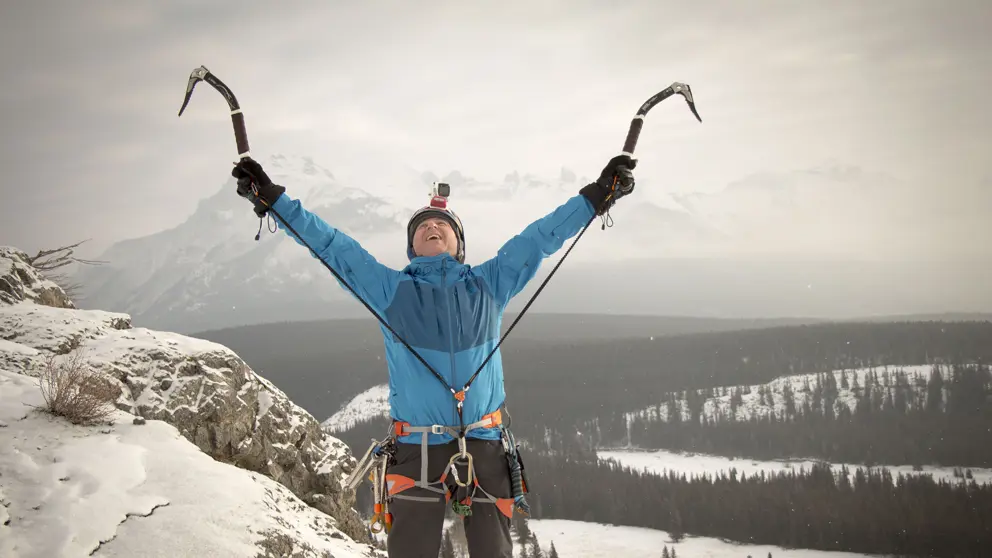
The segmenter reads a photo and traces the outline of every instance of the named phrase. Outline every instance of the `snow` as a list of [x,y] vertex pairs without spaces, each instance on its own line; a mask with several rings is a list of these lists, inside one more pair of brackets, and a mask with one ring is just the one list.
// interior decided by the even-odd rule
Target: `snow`
[[10,353],[28,356],[36,356],[40,355],[40,352],[28,346],[22,344],[0,339],[0,352]]
[[[553,542],[560,556],[571,558],[614,558],[624,556],[661,557],[663,547],[667,545],[670,551],[674,548],[677,556],[687,558],[766,558],[770,552],[773,558],[861,558],[872,555],[854,553],[800,549],[785,549],[779,546],[738,544],[707,537],[686,536],[681,542],[673,543],[668,532],[653,529],[564,520],[531,520],[527,522],[528,526],[536,535],[543,551],[547,554]],[[518,557],[522,554],[520,544],[514,544],[514,555]]]
[[337,412],[322,423],[322,427],[326,433],[332,433],[346,431],[359,422],[378,416],[389,417],[389,388],[387,384],[379,384],[355,396]]
[[333,519],[300,501],[288,489],[267,477],[212,460],[167,423],[153,420],[141,425],[133,424],[131,415],[117,410],[110,425],[87,427],[75,425],[36,408],[44,403],[35,378],[0,370],[0,471],[0,556],[14,558],[95,556],[100,557],[165,557],[203,555],[222,557],[256,556],[265,531],[283,533],[339,558],[369,556],[368,547],[352,541],[333,528]]
[[[596,453],[600,459],[611,459],[622,465],[663,475],[668,471],[683,473],[690,479],[702,475],[712,476],[722,472],[727,474],[733,467],[741,474],[749,476],[761,473],[777,473],[803,469],[810,470],[817,461],[809,460],[780,460],[766,461],[692,453],[683,453],[660,450],[641,451],[637,450],[601,450]],[[920,471],[914,471],[911,465],[880,465],[876,468],[886,468],[892,473],[894,480],[900,474],[907,476],[914,475],[932,475],[935,480],[946,480],[952,482],[971,482],[967,479],[955,478],[954,467],[942,467],[926,466]],[[992,483],[992,468],[970,468],[975,481],[980,484]],[[838,474],[845,464],[851,472],[864,465],[831,463],[831,469]]]
[[258,413],[256,418],[256,422],[266,415],[273,404],[273,400],[270,392],[266,391],[260,391],[258,396],[259,408]]
[[126,314],[96,310],[67,310],[38,304],[30,301],[23,301],[16,304],[3,307],[3,311],[0,315],[0,331],[4,331],[6,340],[20,344],[53,352],[63,352],[68,338],[78,343],[88,339],[96,339],[104,334],[104,328],[116,328],[126,323],[130,323],[130,317]]

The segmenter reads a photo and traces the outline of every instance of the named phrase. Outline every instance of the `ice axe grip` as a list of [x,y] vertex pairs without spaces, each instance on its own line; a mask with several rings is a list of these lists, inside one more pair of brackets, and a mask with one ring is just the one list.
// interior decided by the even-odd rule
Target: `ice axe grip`
[[631,122],[622,150],[623,154],[632,156],[634,152],[643,124],[643,117],[635,117]]
[[250,150],[245,123],[244,114],[239,110],[231,114],[232,121],[238,153],[240,158],[246,158],[250,156]]
[[695,117],[701,122],[701,119],[696,109],[691,89],[686,83],[674,82],[669,86],[651,97],[642,104],[631,121],[629,129],[625,139],[622,154],[632,156],[638,140],[643,125],[643,121],[647,113],[657,104],[674,94],[682,95],[685,99]]

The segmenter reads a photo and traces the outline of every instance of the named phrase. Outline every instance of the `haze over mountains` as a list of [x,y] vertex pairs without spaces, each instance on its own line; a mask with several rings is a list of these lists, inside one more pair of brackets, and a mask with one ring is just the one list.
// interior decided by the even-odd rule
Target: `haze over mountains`
[[[838,319],[880,315],[992,310],[992,255],[988,246],[973,240],[984,225],[975,212],[946,205],[927,209],[923,201],[900,198],[898,181],[854,168],[828,167],[747,177],[718,192],[667,192],[664,185],[639,183],[634,195],[614,208],[610,229],[595,220],[531,311],[537,313],[598,313],[743,318],[790,317]],[[118,242],[97,258],[108,264],[82,268],[75,278],[84,285],[82,306],[130,313],[138,324],[186,333],[256,323],[365,316],[366,312],[304,248],[263,222],[260,241],[253,240],[260,224],[247,202],[235,196],[233,179],[220,175],[218,192],[202,201],[194,213],[175,227],[153,235]],[[379,261],[398,269],[406,265],[404,225],[411,211],[424,204],[431,181],[440,179],[452,183],[451,203],[467,226],[467,263],[477,264],[492,256],[503,242],[577,192],[590,178],[565,168],[553,180],[510,171],[501,182],[482,181],[453,170],[441,176],[408,168],[371,169],[368,184],[341,183],[330,170],[307,157],[275,155],[261,160],[273,180],[304,201],[306,207],[360,241]],[[518,311],[571,243],[571,239],[541,267],[538,277],[509,309]]]

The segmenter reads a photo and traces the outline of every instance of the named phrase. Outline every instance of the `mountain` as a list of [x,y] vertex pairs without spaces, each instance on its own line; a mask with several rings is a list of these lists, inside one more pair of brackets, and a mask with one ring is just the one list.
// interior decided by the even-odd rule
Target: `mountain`
[[[117,243],[100,256],[110,264],[84,268],[76,276],[86,289],[86,306],[130,313],[140,324],[186,331],[226,324],[311,315],[308,309],[315,305],[329,306],[345,299],[345,293],[303,247],[279,234],[269,234],[265,228],[275,223],[260,223],[251,211],[251,206],[235,194],[233,177],[216,193],[200,202],[195,212],[182,224],[156,234]],[[302,199],[308,208],[371,245],[402,238],[407,211],[382,198],[339,183],[331,172],[308,159],[274,156],[263,163],[273,182],[290,185],[294,194]],[[253,239],[259,225],[263,226],[259,242]]]
[[[363,316],[365,311],[305,249],[280,231],[272,235],[266,227],[276,222],[259,223],[247,202],[235,195],[233,178],[228,177],[218,192],[202,200],[193,214],[176,227],[149,236],[121,241],[97,258],[110,263],[82,268],[74,277],[84,288],[83,306],[130,313],[137,324],[185,332],[256,323]],[[492,256],[504,241],[578,192],[576,174],[564,168],[557,180],[548,181],[514,171],[501,183],[483,182],[454,170],[439,176],[429,173],[393,174],[410,182],[395,187],[372,182],[361,187],[343,184],[332,172],[308,158],[277,155],[261,162],[272,180],[303,201],[304,206],[353,237],[382,262],[398,269],[405,266],[405,225],[409,215],[425,202],[431,181],[448,181],[452,187],[452,206],[466,224],[468,263],[478,263]],[[644,226],[665,232],[660,245],[678,246],[682,239],[708,236],[712,232],[685,211],[642,202],[629,207],[630,226],[608,238],[584,240],[590,247],[573,259],[591,261],[598,250],[613,259],[639,254],[638,243]],[[261,223],[261,239],[253,240]]]
[[[981,222],[968,216],[977,212],[923,190],[916,191],[889,176],[854,167],[827,165],[815,168],[753,174],[712,192],[670,192],[653,184],[644,184],[602,221],[595,220],[536,304],[533,312],[674,315],[729,318],[804,317],[843,319],[898,314],[992,311],[992,251],[974,239]],[[306,250],[278,230],[274,235],[263,227],[260,241],[252,240],[260,224],[246,201],[235,196],[233,179],[227,176],[219,191],[205,199],[183,223],[165,232],[119,242],[98,258],[109,264],[83,267],[75,279],[84,286],[83,305],[130,313],[139,324],[187,333],[247,324],[363,317],[369,315]],[[411,213],[423,204],[433,180],[451,183],[450,203],[467,228],[467,263],[475,265],[491,257],[511,237],[558,206],[591,179],[564,168],[551,180],[516,170],[493,182],[453,169],[438,172],[382,166],[368,179],[343,181],[310,158],[275,155],[262,162],[274,181],[283,185],[308,208],[359,241],[377,260],[398,270],[406,265],[404,224]],[[571,239],[540,268],[536,278],[509,308],[519,310],[575,240]]]

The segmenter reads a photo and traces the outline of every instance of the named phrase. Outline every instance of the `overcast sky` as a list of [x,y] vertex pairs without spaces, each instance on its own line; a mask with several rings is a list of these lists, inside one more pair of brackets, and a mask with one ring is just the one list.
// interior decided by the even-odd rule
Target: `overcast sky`
[[[454,169],[483,180],[499,180],[513,169],[556,177],[563,166],[592,177],[621,147],[631,115],[645,99],[676,80],[692,85],[703,121],[698,124],[679,99],[666,101],[649,114],[638,148],[638,194],[649,197],[663,191],[713,191],[756,173],[784,173],[834,163],[892,177],[899,203],[942,208],[943,216],[988,214],[992,179],[992,114],[988,101],[992,86],[992,4],[986,0],[748,1],[697,2],[652,0],[611,4],[603,1],[459,2],[60,2],[4,2],[0,10],[0,110],[1,242],[31,251],[92,237],[94,248],[177,225],[222,185],[237,154],[223,97],[202,83],[183,117],[177,118],[189,72],[203,63],[233,88],[245,111],[254,155],[260,159],[274,152],[306,155],[348,178],[377,172],[376,166],[405,165],[442,174]],[[934,239],[947,224],[940,221],[915,225],[933,228]]]

